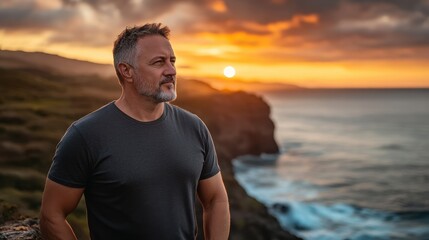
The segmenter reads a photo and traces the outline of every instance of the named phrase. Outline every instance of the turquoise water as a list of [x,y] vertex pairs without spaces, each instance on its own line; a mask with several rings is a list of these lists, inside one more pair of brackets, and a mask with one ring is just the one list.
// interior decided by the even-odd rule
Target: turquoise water
[[236,178],[249,194],[267,205],[273,215],[277,217],[283,227],[306,239],[429,239],[429,90],[302,90],[267,94],[262,95],[272,108],[271,116],[276,126],[276,139],[281,149],[281,155],[264,155],[258,158],[248,156],[242,157],[234,162]]

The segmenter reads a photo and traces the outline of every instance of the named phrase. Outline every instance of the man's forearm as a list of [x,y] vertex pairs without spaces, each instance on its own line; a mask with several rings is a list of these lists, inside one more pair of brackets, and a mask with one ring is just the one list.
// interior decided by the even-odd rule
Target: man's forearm
[[230,218],[229,205],[227,201],[222,201],[220,202],[214,202],[208,207],[204,209],[203,217],[204,233],[206,240],[227,240],[229,235],[230,229]]
[[48,240],[54,240],[58,239],[65,240],[75,240],[77,239],[71,227],[68,222],[64,219],[50,219],[45,217],[41,217],[40,220],[40,227],[43,239]]

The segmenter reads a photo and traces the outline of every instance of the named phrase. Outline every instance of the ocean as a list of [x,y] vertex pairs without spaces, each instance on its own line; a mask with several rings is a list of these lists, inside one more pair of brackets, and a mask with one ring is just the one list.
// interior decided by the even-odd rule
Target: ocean
[[429,239],[429,89],[357,89],[333,90],[297,90],[263,94],[263,98],[271,105],[271,116],[276,126],[275,137],[280,149],[280,154],[263,154],[259,156],[242,156],[233,161],[235,177],[249,194],[267,206],[271,214],[277,218],[282,227],[307,240],[328,240],[347,239],[351,240],[394,239]]

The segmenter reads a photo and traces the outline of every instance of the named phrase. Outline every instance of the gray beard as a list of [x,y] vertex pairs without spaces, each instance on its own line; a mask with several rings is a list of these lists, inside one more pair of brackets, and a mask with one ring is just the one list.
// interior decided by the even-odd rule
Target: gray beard
[[160,85],[156,90],[157,91],[150,91],[148,86],[141,81],[137,81],[140,83],[136,85],[139,94],[143,96],[148,97],[155,103],[168,102],[175,100],[177,96],[176,90],[174,85],[174,89],[169,89],[168,93],[163,91],[162,90]]
[[164,102],[169,102],[175,100],[177,96],[176,90],[174,90],[171,92],[164,92],[159,89],[156,94],[148,97],[151,97],[155,102],[159,103]]

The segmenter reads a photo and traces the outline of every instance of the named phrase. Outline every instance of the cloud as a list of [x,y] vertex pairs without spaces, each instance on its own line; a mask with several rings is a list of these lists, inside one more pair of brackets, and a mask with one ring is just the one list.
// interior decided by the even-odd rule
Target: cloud
[[[276,54],[291,58],[295,57],[299,60],[331,61],[336,60],[351,59],[372,58],[408,58],[418,58],[427,59],[429,47],[429,7],[428,1],[385,0],[327,1],[289,0],[276,4],[272,1],[260,1],[254,0],[250,1],[232,1],[227,2],[228,10],[234,13],[235,19],[234,23],[238,24],[242,21],[248,21],[268,29],[276,24],[283,23],[283,27],[281,37],[276,38],[276,43],[280,50],[295,47],[298,51]],[[299,16],[314,16],[315,21],[298,21]],[[230,29],[240,29],[240,26],[231,26]]]
[[55,4],[55,0],[52,1],[51,4],[45,4],[41,1],[21,0],[14,1],[10,0],[5,0],[0,3],[0,28],[13,31],[16,30],[44,30],[52,28],[58,25],[65,24],[76,15],[75,14],[74,10],[67,8],[62,8]]
[[21,31],[44,32],[52,32],[48,42],[53,43],[73,43],[91,46],[109,46],[117,35],[126,26],[131,26],[154,21],[162,21],[172,28],[173,36],[210,36],[214,40],[219,39],[223,45],[227,43],[238,46],[271,47],[261,52],[272,53],[276,48],[279,52],[273,55],[279,58],[315,61],[327,61],[368,58],[428,58],[429,46],[429,2],[424,0],[311,0],[133,0],[1,0],[0,5],[0,28],[7,32]]

